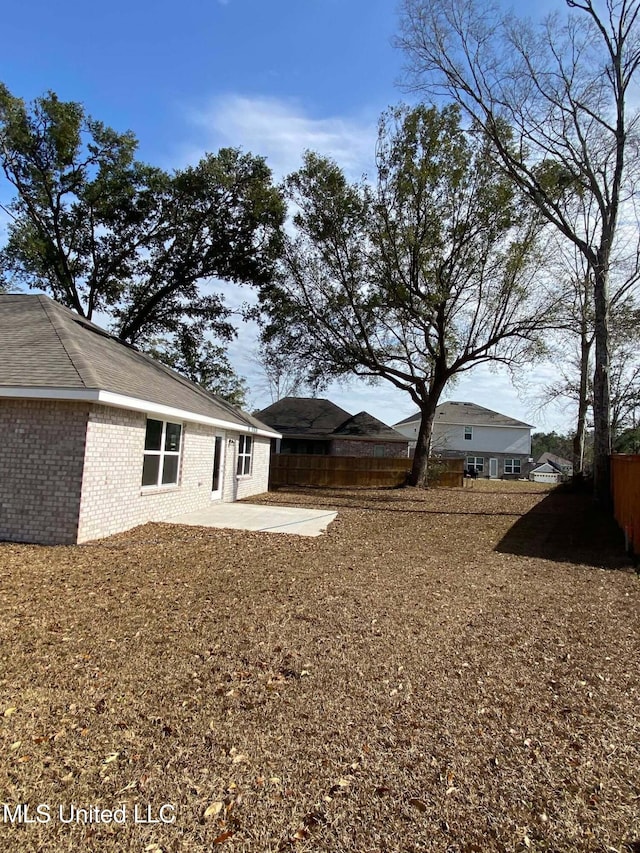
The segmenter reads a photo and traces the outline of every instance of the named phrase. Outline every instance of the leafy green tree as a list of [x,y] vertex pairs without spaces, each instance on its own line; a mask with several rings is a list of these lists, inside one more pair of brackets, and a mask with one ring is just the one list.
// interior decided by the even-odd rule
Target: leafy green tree
[[616,438],[614,448],[616,453],[633,454],[640,454],[640,427],[630,427],[626,429]]
[[540,432],[532,434],[532,458],[537,462],[540,457],[545,453],[552,453],[560,457],[570,461],[572,459],[573,445],[573,440],[571,436],[559,434],[554,431],[547,433]]
[[[633,99],[640,66],[640,3],[636,0],[566,0],[570,11],[564,21],[556,13],[534,23],[528,15],[519,16],[488,0],[404,0],[399,45],[408,54],[410,71],[409,86],[435,97],[452,99],[491,141],[497,162],[552,226],[582,254],[593,283],[594,369],[593,389],[595,498],[607,504],[609,497],[609,456],[611,448],[610,353],[609,326],[611,305],[609,279],[613,255],[622,235],[625,205],[635,191],[637,176],[637,141],[638,111]],[[575,219],[575,188],[579,189],[589,218],[585,223]]]
[[[200,346],[209,340],[201,356],[209,363],[217,351],[211,339],[229,340],[235,333],[230,311],[219,294],[203,292],[202,281],[217,279],[265,286],[270,281],[280,248],[284,203],[264,159],[230,148],[206,156],[197,164],[171,174],[135,160],[137,141],[132,133],[118,133],[86,115],[82,104],[60,101],[52,91],[28,106],[0,83],[0,168],[15,197],[5,208],[10,217],[7,243],[0,255],[0,272],[6,284],[39,288],[89,320],[98,312],[109,315],[114,332],[124,341],[148,349],[164,338],[166,351],[184,352],[184,341]],[[177,366],[188,362],[176,359]]]
[[261,291],[262,304],[269,318],[262,338],[285,355],[304,364],[311,384],[355,374],[373,381],[382,378],[409,394],[423,415],[410,479],[414,485],[427,485],[431,435],[436,406],[448,381],[478,364],[500,362],[511,365],[538,352],[539,308],[533,283],[538,261],[536,221],[509,181],[497,177],[488,149],[480,137],[464,133],[457,108],[434,109],[398,107],[382,115],[377,150],[377,181],[375,189],[365,183],[349,184],[337,165],[325,157],[307,152],[302,169],[286,179],[286,194],[294,209],[294,233],[286,240],[278,283]]

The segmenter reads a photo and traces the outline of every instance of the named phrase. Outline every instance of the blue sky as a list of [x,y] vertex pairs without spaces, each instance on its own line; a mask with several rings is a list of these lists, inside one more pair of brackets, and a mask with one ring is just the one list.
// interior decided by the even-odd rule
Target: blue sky
[[[352,178],[370,170],[377,119],[382,109],[404,97],[397,84],[401,80],[403,57],[391,44],[397,25],[397,6],[395,0],[184,0],[180,3],[113,0],[107,4],[34,0],[27,5],[7,4],[3,10],[3,43],[0,78],[14,94],[29,100],[51,88],[63,99],[82,101],[90,114],[119,130],[132,129],[140,141],[139,157],[167,169],[178,168],[223,145],[233,145],[266,156],[278,179],[297,167],[306,147],[334,156]],[[505,374],[481,369],[466,375],[445,398],[469,400],[526,420],[543,429],[564,429],[571,423],[560,410],[549,410],[544,418],[534,412],[536,389],[551,378],[550,367],[541,365],[518,380],[518,391]],[[383,382],[374,388],[353,382],[347,386],[333,387],[326,395],[352,413],[365,409],[390,424],[416,410],[410,399]],[[254,329],[244,326],[230,352],[235,368],[249,380],[251,406],[260,407],[269,404],[253,355],[255,348]],[[230,302],[242,301],[247,294],[225,286]]]

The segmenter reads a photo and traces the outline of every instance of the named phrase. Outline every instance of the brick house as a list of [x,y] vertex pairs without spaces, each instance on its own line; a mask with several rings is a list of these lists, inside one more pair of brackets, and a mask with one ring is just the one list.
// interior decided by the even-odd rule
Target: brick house
[[[526,478],[534,464],[531,455],[531,425],[473,403],[451,401],[438,405],[434,419],[432,439],[432,453],[444,456],[464,456],[466,469],[482,477],[508,479]],[[419,432],[421,417],[419,412],[393,425],[395,429],[412,439],[414,447]]]
[[278,433],[251,417],[45,296],[44,295],[0,295],[0,426],[3,438],[0,447],[0,539],[48,544],[72,544],[103,537],[151,521],[167,521],[216,501],[230,501],[267,491],[270,443]]
[[366,412],[353,415],[326,399],[317,398],[286,397],[257,413],[256,417],[283,436],[272,443],[273,452],[285,454],[315,454],[337,456],[376,456],[390,458],[407,458],[409,442],[407,438]]

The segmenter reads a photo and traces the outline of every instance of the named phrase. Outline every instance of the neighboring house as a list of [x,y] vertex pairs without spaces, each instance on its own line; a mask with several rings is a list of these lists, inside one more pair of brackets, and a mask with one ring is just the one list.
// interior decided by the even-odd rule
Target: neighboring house
[[0,540],[65,544],[82,542],[119,532],[148,521],[167,521],[216,501],[230,501],[267,491],[270,442],[278,433],[45,296],[44,295],[0,295],[0,421],[2,432],[0,448]]
[[[440,454],[444,456],[464,456],[466,469],[483,477],[510,479],[526,478],[532,466],[531,451],[531,425],[470,402],[445,402],[437,407],[434,421],[431,450],[433,454]],[[394,425],[395,429],[411,439],[414,447],[419,432],[421,417],[419,411]]]
[[537,465],[542,465],[549,464],[561,474],[564,479],[570,479],[573,475],[573,463],[570,461],[550,452],[544,452],[537,461]]
[[535,467],[529,474],[529,480],[535,482],[558,484],[563,478],[562,473],[554,466],[550,462],[546,462],[541,465]]
[[407,458],[409,442],[406,437],[364,411],[353,416],[328,400],[320,398],[287,397],[256,413],[256,417],[283,436],[273,442],[274,452],[284,454],[314,454],[338,456],[368,456],[394,458]]

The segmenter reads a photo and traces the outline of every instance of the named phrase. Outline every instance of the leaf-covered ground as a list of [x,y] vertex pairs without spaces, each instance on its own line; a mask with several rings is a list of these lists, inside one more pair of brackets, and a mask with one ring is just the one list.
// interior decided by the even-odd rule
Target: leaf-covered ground
[[[293,491],[264,496],[263,501],[339,509],[327,535],[317,538],[155,525],[81,547],[0,546],[0,803],[49,806],[49,823],[0,823],[0,849],[12,851],[305,851],[482,853],[494,851],[635,851],[640,849],[640,581],[622,553],[619,537],[583,496],[551,494],[531,484],[473,482],[463,490]],[[72,807],[114,809],[123,804],[125,823],[64,823]],[[158,814],[167,803],[166,824],[134,822]]]

